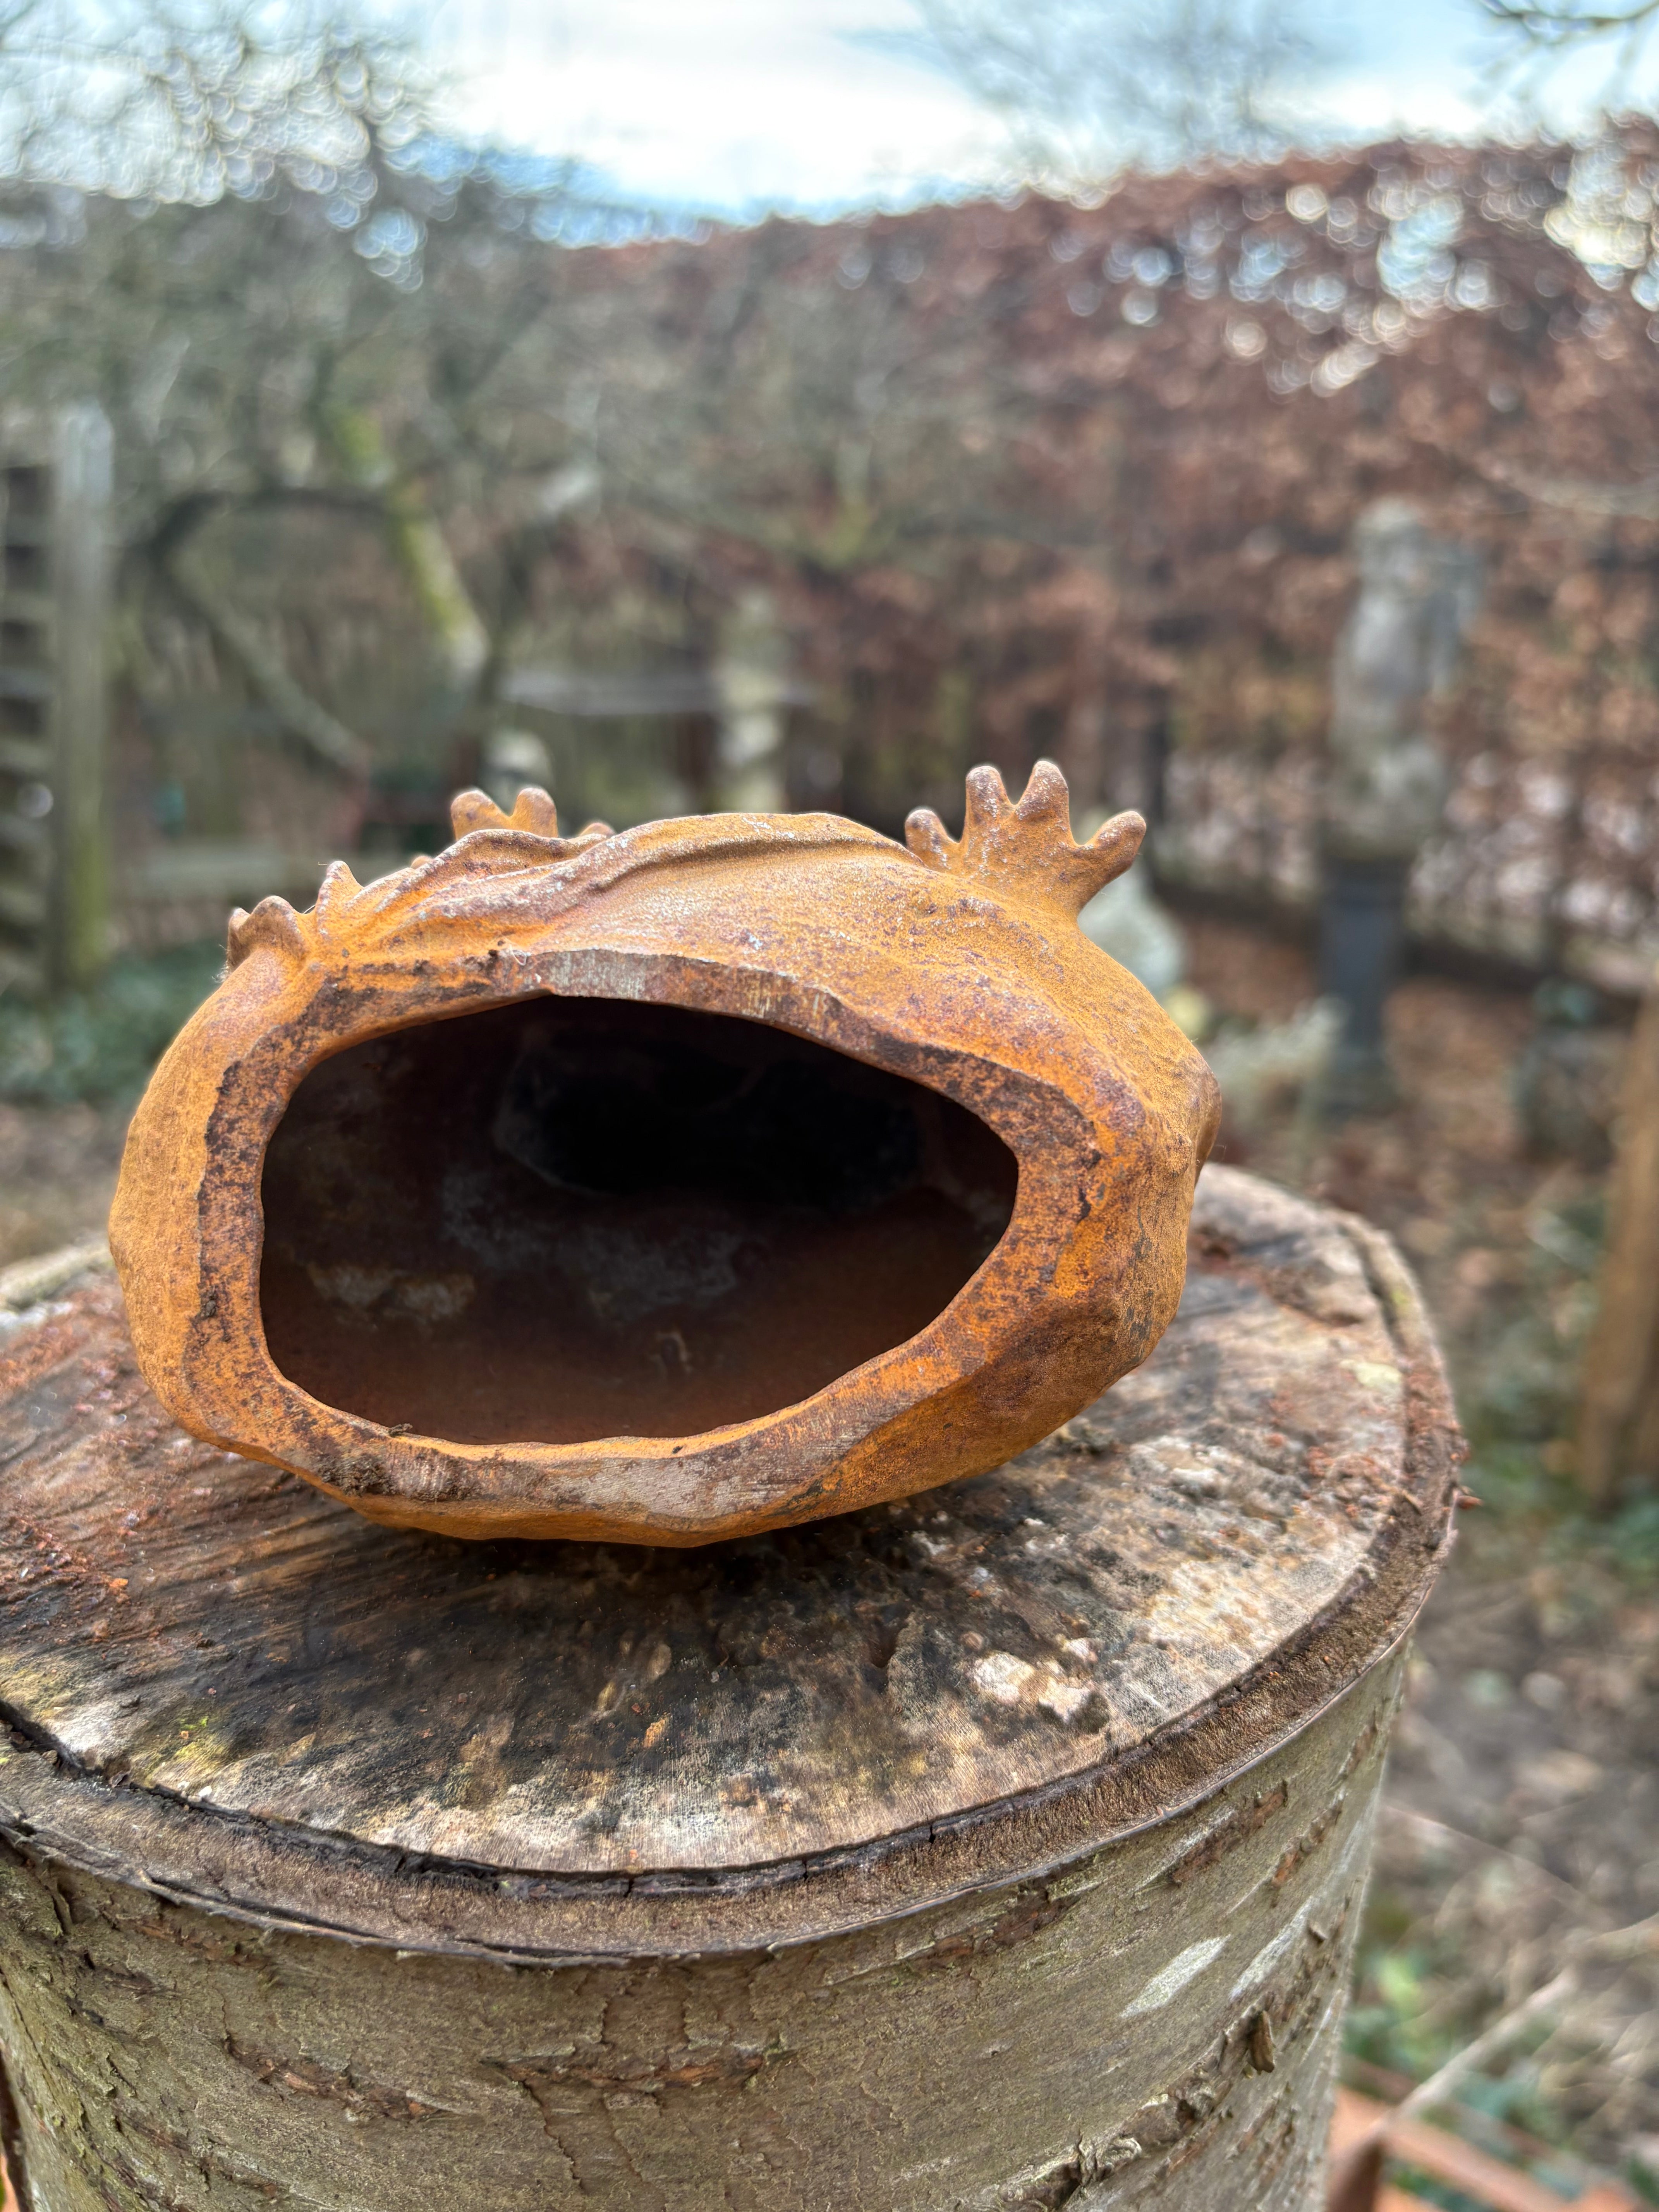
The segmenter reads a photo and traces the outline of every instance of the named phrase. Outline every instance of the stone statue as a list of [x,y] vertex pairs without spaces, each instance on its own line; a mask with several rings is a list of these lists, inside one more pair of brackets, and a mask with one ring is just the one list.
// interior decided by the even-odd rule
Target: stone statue
[[1383,1008],[1398,975],[1404,947],[1406,891],[1411,866],[1441,821],[1450,783],[1448,770],[1428,724],[1430,706],[1454,681],[1480,588],[1480,557],[1468,549],[1431,537],[1419,510],[1407,501],[1385,498],[1365,509],[1353,532],[1360,590],[1337,645],[1333,675],[1333,709],[1322,819],[1321,984],[1346,1010],[1328,1085],[1328,1107],[1334,1115],[1383,1109],[1395,1095],[1384,1048]]
[[1353,532],[1360,590],[1336,648],[1324,823],[1326,853],[1365,860],[1411,861],[1439,824],[1449,785],[1446,766],[1425,724],[1430,703],[1449,689],[1460,662],[1463,637],[1480,597],[1480,561],[1468,550],[1431,537],[1414,505],[1386,498],[1366,508]]

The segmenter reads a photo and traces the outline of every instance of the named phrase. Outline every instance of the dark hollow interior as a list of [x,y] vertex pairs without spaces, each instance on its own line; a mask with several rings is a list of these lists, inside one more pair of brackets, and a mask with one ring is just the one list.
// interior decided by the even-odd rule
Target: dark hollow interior
[[327,1405],[452,1441],[567,1443],[612,1436],[684,1436],[781,1409],[916,1334],[939,1314],[989,1254],[1010,1220],[1018,1176],[1014,1156],[981,1121],[937,1092],[762,1024],[681,1009],[601,1000],[542,999],[404,1030],[341,1053],[304,1079],[271,1139],[264,1170],[263,1318],[271,1357],[283,1373]]

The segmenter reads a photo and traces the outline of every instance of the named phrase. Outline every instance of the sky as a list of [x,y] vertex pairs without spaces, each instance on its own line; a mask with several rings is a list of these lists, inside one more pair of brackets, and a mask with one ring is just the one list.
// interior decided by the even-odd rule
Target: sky
[[[468,133],[591,162],[629,195],[717,214],[745,214],[775,206],[822,212],[971,188],[1007,173],[996,127],[948,78],[866,38],[916,27],[908,0],[436,0],[433,40],[454,78],[457,121]],[[1488,78],[1494,37],[1474,0],[1321,0],[1307,15],[1330,58],[1297,93],[1312,130],[1359,143],[1398,131],[1457,137],[1517,120]],[[1558,65],[1543,84],[1545,112],[1571,129],[1606,89],[1616,59],[1606,52]],[[1650,97],[1659,93],[1659,38],[1636,72]]]

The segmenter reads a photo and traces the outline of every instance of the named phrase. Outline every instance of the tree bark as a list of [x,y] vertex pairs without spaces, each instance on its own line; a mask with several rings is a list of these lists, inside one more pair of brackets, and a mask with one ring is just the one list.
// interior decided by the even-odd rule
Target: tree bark
[[380,1529],[288,1477],[182,1437],[132,1369],[114,1285],[97,1278],[14,1327],[0,1379],[0,1672],[10,1738],[0,1749],[0,2045],[17,2106],[27,2205],[55,2212],[258,2207],[767,2212],[821,2208],[1316,2212],[1341,2010],[1405,1636],[1444,1549],[1456,1449],[1443,1378],[1408,1278],[1376,1233],[1233,1173],[1202,1182],[1186,1304],[1152,1361],[1043,1445],[990,1476],[869,1512],[696,1552],[453,1540]]

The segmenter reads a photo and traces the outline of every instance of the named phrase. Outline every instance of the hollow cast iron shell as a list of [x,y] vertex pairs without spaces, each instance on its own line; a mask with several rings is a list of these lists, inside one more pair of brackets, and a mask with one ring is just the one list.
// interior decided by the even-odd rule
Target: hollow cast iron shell
[[[110,1229],[140,1364],[158,1397],[183,1427],[228,1449],[291,1469],[374,1520],[465,1537],[534,1536],[690,1545],[836,1514],[985,1471],[1033,1444],[1148,1355],[1177,1307],[1194,1179],[1215,1136],[1219,1093],[1206,1064],[1143,987],[1075,927],[1080,907],[1133,859],[1145,824],[1121,814],[1082,848],[1071,838],[1064,778],[1044,762],[1015,806],[992,769],[972,772],[961,842],[924,811],[907,824],[908,848],[830,815],[705,817],[560,839],[550,799],[527,790],[509,817],[478,792],[455,800],[453,846],[364,889],[337,862],[307,915],[273,897],[230,922],[228,973],[158,1066],[130,1131]],[[797,1035],[946,1095],[988,1124],[1018,1160],[1018,1195],[1002,1238],[946,1308],[920,1333],[781,1409],[688,1437],[620,1436],[571,1443],[470,1443],[411,1433],[323,1404],[277,1370],[266,1345],[260,1293],[264,1149],[301,1080],[324,1060],[377,1036],[544,994],[645,1002],[738,1017]]]

